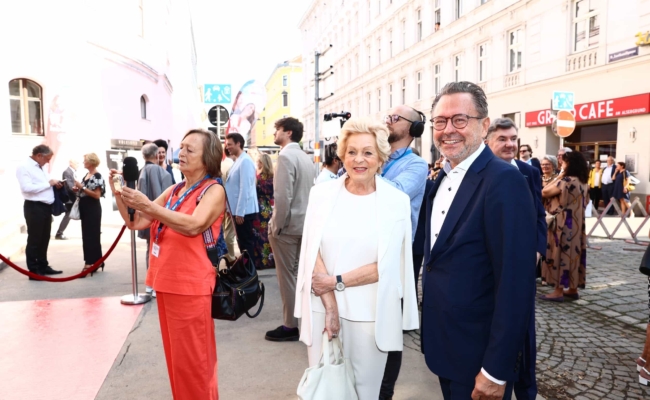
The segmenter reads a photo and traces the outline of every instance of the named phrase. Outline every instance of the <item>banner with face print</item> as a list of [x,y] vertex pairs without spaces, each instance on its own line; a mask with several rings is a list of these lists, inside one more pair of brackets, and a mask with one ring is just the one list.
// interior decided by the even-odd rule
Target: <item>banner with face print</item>
[[244,84],[234,99],[229,121],[225,133],[227,134],[236,132],[242,135],[248,147],[256,147],[255,125],[260,113],[266,105],[267,96],[264,84],[254,80],[250,80]]

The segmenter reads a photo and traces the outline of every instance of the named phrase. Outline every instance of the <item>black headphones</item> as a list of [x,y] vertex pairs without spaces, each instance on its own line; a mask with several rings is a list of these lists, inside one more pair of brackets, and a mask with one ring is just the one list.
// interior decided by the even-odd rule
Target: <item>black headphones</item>
[[409,129],[409,135],[415,138],[421,137],[423,134],[426,121],[426,119],[425,115],[421,112],[412,108],[413,110],[419,114],[421,120],[419,121],[413,121]]

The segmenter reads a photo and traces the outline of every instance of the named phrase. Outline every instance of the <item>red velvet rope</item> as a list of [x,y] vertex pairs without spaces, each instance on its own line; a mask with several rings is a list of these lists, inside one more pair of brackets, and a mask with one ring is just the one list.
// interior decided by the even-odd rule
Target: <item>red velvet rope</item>
[[112,252],[121,238],[126,226],[124,225],[117,237],[117,238],[103,257],[86,270],[72,276],[60,278],[54,278],[47,276],[35,274],[16,265],[0,253],[0,259],[8,265],[20,273],[34,279],[43,281],[54,282],[65,282],[74,280],[86,276],[87,274],[95,272],[108,257]]

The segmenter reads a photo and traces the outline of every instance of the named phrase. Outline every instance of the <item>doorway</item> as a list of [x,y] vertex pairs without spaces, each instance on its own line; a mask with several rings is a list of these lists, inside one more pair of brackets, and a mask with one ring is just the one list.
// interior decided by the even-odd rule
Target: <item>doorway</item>
[[597,160],[605,161],[610,156],[616,158],[617,136],[617,122],[603,124],[578,126],[572,135],[566,138],[563,145],[583,154],[590,165]]

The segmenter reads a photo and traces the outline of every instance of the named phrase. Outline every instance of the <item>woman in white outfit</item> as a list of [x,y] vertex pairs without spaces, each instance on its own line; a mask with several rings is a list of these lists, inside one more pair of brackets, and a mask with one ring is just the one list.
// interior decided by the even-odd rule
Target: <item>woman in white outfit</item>
[[410,203],[409,197],[379,176],[380,168],[389,156],[388,131],[385,125],[361,118],[351,118],[343,127],[339,138],[337,152],[347,171],[341,178],[314,186],[311,191],[305,221],[298,272],[295,316],[301,319],[300,340],[308,346],[309,366],[318,365],[322,344],[323,332],[327,331],[330,339],[340,335],[346,357],[352,364],[355,376],[357,393],[360,400],[377,400],[389,351],[400,351],[404,348],[402,330],[418,329],[418,314],[412,265]]

